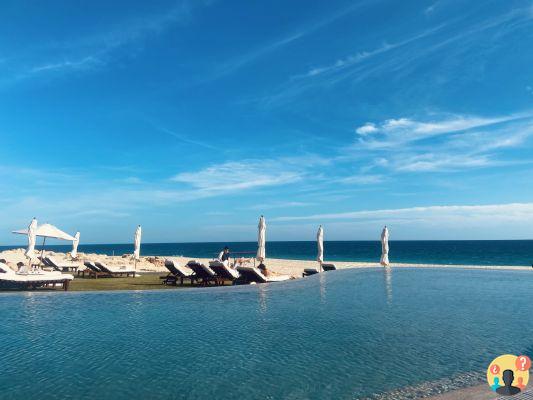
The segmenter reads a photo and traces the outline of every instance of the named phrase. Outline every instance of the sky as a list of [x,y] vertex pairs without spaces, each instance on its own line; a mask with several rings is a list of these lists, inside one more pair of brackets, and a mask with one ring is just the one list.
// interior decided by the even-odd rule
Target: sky
[[26,227],[33,216],[71,233],[81,231],[81,243],[131,243],[136,225],[143,225],[143,242],[255,241],[259,215],[266,216],[268,240],[314,240],[319,223],[324,226],[326,240],[378,240],[383,225],[389,226],[391,239],[533,239],[533,0],[470,1],[454,0],[401,1],[223,0],[48,2],[5,0],[0,9],[0,246],[25,242],[10,231]]

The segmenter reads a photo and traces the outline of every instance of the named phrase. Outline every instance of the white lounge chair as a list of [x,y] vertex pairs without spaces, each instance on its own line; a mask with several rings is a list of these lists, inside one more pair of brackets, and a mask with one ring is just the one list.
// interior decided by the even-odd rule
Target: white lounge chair
[[130,267],[123,266],[119,267],[110,266],[102,262],[95,262],[95,264],[101,271],[109,274],[115,276],[119,276],[126,275],[128,278],[131,274],[134,278],[135,277],[136,271]]
[[261,283],[277,282],[289,280],[290,276],[286,275],[266,276],[256,267],[250,267],[240,266],[242,267],[237,267],[237,271],[240,273],[243,280],[248,283],[252,282]]
[[169,272],[169,274],[160,278],[163,279],[163,284],[170,284],[177,285],[178,279],[183,286],[184,279],[190,279],[191,285],[195,279],[195,275],[193,271],[186,267],[182,267],[177,261],[170,259],[165,259],[165,266]]
[[61,262],[51,256],[46,256],[48,257],[44,257],[45,264],[47,264],[55,269],[59,271],[69,271],[76,272],[79,267],[79,263],[74,263],[62,261]]
[[0,287],[11,288],[28,289],[32,288],[33,289],[44,286],[52,286],[61,285],[64,290],[68,290],[68,285],[74,278],[72,275],[53,272],[40,271],[39,273],[18,273],[14,271],[8,266],[6,264],[0,263]]
[[215,273],[218,277],[222,285],[224,281],[227,280],[231,281],[233,283],[240,277],[240,273],[235,269],[229,266],[227,262],[223,262],[216,260],[209,262],[209,266]]
[[202,264],[195,260],[192,260],[187,263],[187,267],[191,269],[195,274],[196,280],[201,284],[206,286],[213,282],[217,285],[219,284],[219,280],[215,272],[209,267],[203,264]]

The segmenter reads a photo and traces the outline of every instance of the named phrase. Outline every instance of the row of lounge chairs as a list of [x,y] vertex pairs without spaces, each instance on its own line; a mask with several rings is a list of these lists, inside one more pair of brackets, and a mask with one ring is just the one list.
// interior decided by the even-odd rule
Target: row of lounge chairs
[[69,274],[61,274],[60,272],[52,271],[54,272],[40,271],[37,273],[21,273],[13,271],[9,266],[2,262],[0,262],[0,288],[5,289],[35,289],[41,287],[54,287],[59,286],[66,290],[68,290],[69,283],[75,278]]
[[223,285],[228,281],[234,284],[257,283],[264,283],[288,280],[291,277],[285,275],[277,276],[265,276],[258,268],[249,266],[239,266],[235,269],[230,267],[225,263],[218,261],[211,261],[208,266],[197,261],[193,260],[188,262],[185,268],[179,265],[179,263],[171,259],[165,260],[165,266],[170,274],[161,277],[163,284],[168,284],[177,285],[178,281],[182,286],[185,280],[189,280],[192,284],[196,283],[205,286],[213,284],[216,285]]
[[110,266],[102,262],[97,262],[85,261],[84,264],[86,268],[85,270],[78,271],[78,276],[81,274],[83,278],[87,274],[89,278],[108,277],[121,277],[125,276],[128,277],[130,276],[135,277],[137,272],[133,269],[126,267],[117,268],[117,267]]

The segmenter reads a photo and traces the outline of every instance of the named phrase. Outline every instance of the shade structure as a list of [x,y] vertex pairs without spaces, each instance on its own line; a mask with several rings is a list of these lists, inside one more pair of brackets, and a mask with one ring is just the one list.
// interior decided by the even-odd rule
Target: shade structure
[[25,253],[26,257],[30,259],[34,259],[36,255],[35,254],[36,236],[37,222],[36,218],[33,218],[29,226],[27,231],[28,243],[28,247]]
[[77,251],[79,243],[80,233],[81,232],[77,232],[74,237],[75,239],[73,242],[73,247],[71,253],[71,258],[75,259],[76,257],[77,259]]
[[[35,235],[39,237],[47,238],[51,238],[69,241],[74,241],[75,239],[74,237],[62,231],[53,225],[49,224],[37,225],[37,221],[35,221],[36,228],[35,231]],[[28,229],[13,231],[13,233],[18,234],[28,235],[30,229]]]
[[321,225],[320,225],[318,229],[317,236],[317,249],[318,253],[317,256],[317,260],[320,265],[321,266],[323,262],[324,258],[323,235],[323,229]]
[[136,261],[140,260],[140,249],[141,243],[142,229],[140,225],[136,228],[134,239],[134,260]]
[[389,260],[388,256],[389,250],[389,246],[388,242],[389,238],[389,232],[387,226],[385,226],[382,231],[381,235],[382,253],[380,261],[380,264],[384,266],[388,266],[389,264]]
[[258,247],[256,259],[261,263],[265,262],[266,256],[266,224],[264,216],[261,216],[259,220],[258,229]]

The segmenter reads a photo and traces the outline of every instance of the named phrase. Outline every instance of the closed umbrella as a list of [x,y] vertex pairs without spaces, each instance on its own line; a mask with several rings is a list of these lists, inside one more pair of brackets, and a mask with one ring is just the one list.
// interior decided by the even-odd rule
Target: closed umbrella
[[77,257],[77,251],[79,243],[80,233],[81,232],[77,232],[75,236],[74,235],[75,240],[73,242],[73,246],[71,254],[71,258],[74,259],[78,258]]
[[321,225],[320,224],[317,234],[317,247],[318,251],[317,260],[318,261],[320,270],[321,270],[323,261],[324,259],[323,236],[323,229]]
[[389,246],[388,242],[389,238],[389,232],[387,226],[385,226],[381,234],[382,252],[381,258],[380,260],[380,264],[384,266],[388,266],[389,264],[389,260],[388,256],[389,250]]
[[37,227],[37,222],[36,218],[33,218],[29,226],[28,227],[27,233],[28,241],[28,247],[25,253],[26,257],[27,257],[31,260],[35,258],[36,233]]
[[141,242],[142,230],[140,225],[139,225],[136,230],[134,238],[134,251],[135,269],[136,267],[136,262],[140,260],[140,250]]
[[262,215],[259,220],[258,229],[258,247],[256,259],[261,263],[265,262],[266,256],[266,226],[265,219]]

